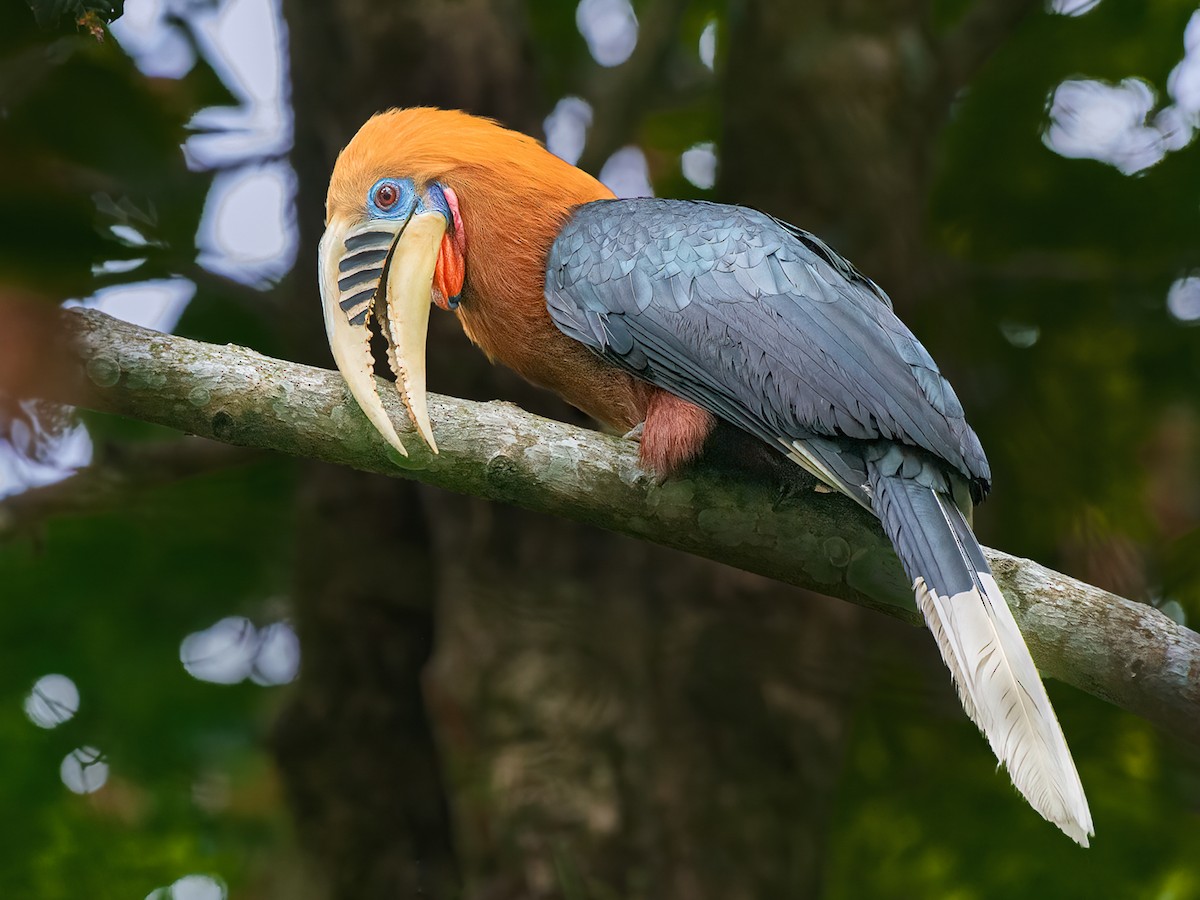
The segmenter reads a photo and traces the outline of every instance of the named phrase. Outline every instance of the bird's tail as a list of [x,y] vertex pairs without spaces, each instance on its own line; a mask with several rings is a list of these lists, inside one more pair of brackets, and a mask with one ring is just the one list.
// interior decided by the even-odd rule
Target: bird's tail
[[955,682],[965,710],[987,738],[997,758],[1005,765],[1017,790],[1044,817],[1085,848],[1094,826],[1076,768],[1039,674],[1014,619],[967,521],[949,496],[900,473],[887,474],[874,463],[869,469],[873,505],[912,582],[919,606]]

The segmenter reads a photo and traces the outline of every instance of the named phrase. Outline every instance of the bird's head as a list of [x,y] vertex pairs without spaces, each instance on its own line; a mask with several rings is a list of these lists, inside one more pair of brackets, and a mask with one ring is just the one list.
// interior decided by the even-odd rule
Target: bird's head
[[537,141],[486,120],[455,111],[419,108],[381,113],[368,120],[338,157],[327,195],[326,229],[319,246],[319,277],[327,332],[335,362],[360,406],[378,431],[403,455],[408,455],[376,392],[370,343],[372,322],[386,337],[397,389],[421,437],[437,453],[425,400],[426,338],[431,304],[462,313],[466,325],[469,307],[541,301],[545,254],[571,207],[609,194],[591,177],[547,152]]

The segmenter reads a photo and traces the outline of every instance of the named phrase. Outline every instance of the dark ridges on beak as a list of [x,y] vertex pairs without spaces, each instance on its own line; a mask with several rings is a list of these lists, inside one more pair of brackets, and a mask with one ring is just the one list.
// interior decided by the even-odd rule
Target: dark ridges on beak
[[343,244],[349,255],[342,258],[337,266],[340,276],[337,283],[340,297],[338,305],[347,316],[351,325],[359,326],[365,324],[371,312],[390,247],[396,236],[388,231],[369,229],[348,235]]
[[340,308],[346,313],[351,325],[364,325],[371,311],[377,287],[373,286],[364,291],[339,301]]

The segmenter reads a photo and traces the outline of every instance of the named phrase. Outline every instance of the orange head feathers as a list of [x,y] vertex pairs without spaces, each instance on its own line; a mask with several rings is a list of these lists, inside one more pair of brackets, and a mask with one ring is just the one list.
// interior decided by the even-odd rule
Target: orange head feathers
[[488,203],[506,199],[537,206],[557,197],[556,205],[569,205],[612,196],[597,180],[550,153],[537,140],[505,128],[491,120],[456,111],[431,108],[392,109],[369,118],[336,160],[327,198],[327,213],[362,207],[368,188],[383,177],[407,177],[420,184],[436,181],[455,189],[463,199],[484,204],[480,212],[488,213]]
[[541,300],[546,252],[573,206],[614,195],[591,176],[548,152],[539,141],[505,128],[491,120],[452,110],[412,108],[382,112],[369,119],[337,158],[327,197],[327,220],[336,213],[365,215],[369,189],[382,178],[409,178],[419,190],[434,183],[453,191],[461,218],[461,245],[465,245],[467,286],[464,297],[469,321],[472,295],[483,295],[499,303]]
[[594,178],[548,152],[538,141],[487,120],[456,111],[416,108],[379,113],[365,124],[337,158],[327,196],[326,231],[318,254],[326,324],[335,360],[364,412],[398,452],[406,452],[376,392],[369,346],[372,321],[388,339],[397,390],[424,440],[434,450],[433,430],[425,406],[425,343],[431,302],[455,310],[467,335],[489,355],[532,381],[550,388],[598,419],[628,428],[642,420],[647,390],[557,330],[550,319],[544,299],[545,264],[552,244],[574,207],[614,196]]

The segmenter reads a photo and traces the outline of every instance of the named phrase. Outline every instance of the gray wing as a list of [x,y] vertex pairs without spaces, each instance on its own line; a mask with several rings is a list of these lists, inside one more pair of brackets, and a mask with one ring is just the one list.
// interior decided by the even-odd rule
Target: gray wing
[[558,329],[637,376],[685,398],[787,452],[797,450],[839,487],[862,501],[866,458],[882,452],[879,441],[898,442],[923,449],[943,461],[970,483],[978,500],[986,491],[991,477],[986,458],[955,394],[928,353],[893,312],[884,292],[815,237],[756,211],[713,203],[643,199],[589,203],[579,207],[557,237],[547,262],[546,301]]

